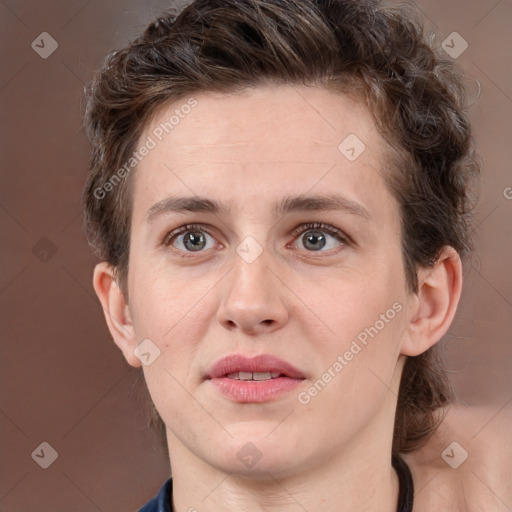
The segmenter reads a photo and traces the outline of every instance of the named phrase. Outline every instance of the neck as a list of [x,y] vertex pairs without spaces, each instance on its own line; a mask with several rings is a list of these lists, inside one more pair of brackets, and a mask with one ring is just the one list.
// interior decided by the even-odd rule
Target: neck
[[171,438],[169,444],[173,447],[171,458],[173,481],[173,498],[175,512],[189,511],[212,512],[218,511],[233,512],[243,510],[249,512],[294,512],[318,510],[320,504],[323,512],[360,512],[365,509],[374,512],[396,512],[398,504],[399,482],[397,475],[391,464],[391,447],[378,441],[370,444],[361,438],[362,443],[343,450],[343,455],[333,453],[330,459],[308,466],[307,470],[276,473],[263,470],[253,477],[234,473],[227,473],[215,468],[191,454],[176,438]]

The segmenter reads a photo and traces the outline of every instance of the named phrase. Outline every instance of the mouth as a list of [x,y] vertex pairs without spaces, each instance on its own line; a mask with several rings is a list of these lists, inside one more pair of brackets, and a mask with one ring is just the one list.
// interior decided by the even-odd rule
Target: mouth
[[216,392],[220,393],[223,397],[238,403],[259,403],[274,400],[289,392],[301,384],[306,378],[302,372],[289,363],[271,355],[266,354],[250,357],[239,354],[232,354],[217,361],[211,368],[207,375],[207,380],[211,382]]
[[238,380],[251,381],[264,381],[277,378],[285,375],[279,372],[247,372],[241,371],[226,375],[226,379],[227,378]]

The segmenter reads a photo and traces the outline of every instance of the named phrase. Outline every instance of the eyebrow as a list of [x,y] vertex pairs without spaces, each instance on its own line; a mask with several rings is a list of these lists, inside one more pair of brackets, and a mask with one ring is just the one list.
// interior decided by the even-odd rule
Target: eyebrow
[[[307,212],[327,210],[328,211],[341,211],[358,216],[368,221],[373,220],[368,210],[358,203],[338,195],[299,195],[297,196],[288,196],[282,199],[272,207],[272,214],[276,216],[283,216],[289,213],[296,212]],[[171,212],[183,213],[188,212],[204,212],[216,214],[229,214],[231,210],[230,206],[201,196],[181,196],[177,197],[170,197],[156,203],[149,208],[146,214],[146,222],[150,223],[154,222],[156,218]]]

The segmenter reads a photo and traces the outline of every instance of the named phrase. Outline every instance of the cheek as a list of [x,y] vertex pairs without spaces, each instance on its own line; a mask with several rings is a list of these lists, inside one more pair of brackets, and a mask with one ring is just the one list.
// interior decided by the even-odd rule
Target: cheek
[[405,295],[401,279],[389,270],[385,273],[360,275],[351,279],[339,280],[330,284],[321,297],[318,289],[309,294],[309,299],[313,305],[322,304],[317,315],[329,326],[321,334],[313,329],[308,332],[308,325],[304,326],[306,339],[315,340],[311,349],[320,355],[321,367],[324,372],[320,377],[319,388],[327,382],[332,394],[330,398],[335,401],[353,398],[353,405],[357,408],[360,399],[364,396],[372,402],[378,394],[386,392],[386,384],[391,380],[399,354],[401,342],[406,328],[405,305]]
[[331,319],[336,319],[334,326],[336,333],[335,340],[317,339],[316,347],[311,347],[317,354],[321,351],[321,371],[311,383],[309,388],[300,396],[301,410],[308,411],[312,422],[327,422],[338,427],[326,430],[334,436],[331,442],[335,443],[338,435],[352,436],[371,421],[381,407],[390,400],[396,400],[394,393],[390,390],[399,354],[400,341],[404,330],[404,308],[400,301],[390,302],[388,296],[378,299],[374,295],[361,297],[339,304],[342,309],[332,309]]
[[[178,397],[182,390],[176,386],[176,382],[189,389],[197,385],[200,373],[197,367],[203,340],[208,339],[208,331],[215,316],[215,306],[212,300],[213,295],[207,292],[214,286],[216,281],[206,276],[195,278],[169,273],[168,269],[154,267],[152,272],[140,276],[140,280],[134,280],[134,290],[138,291],[133,295],[131,306],[133,315],[135,331],[138,340],[149,338],[160,349],[160,354],[156,362],[146,369],[148,385],[153,385],[156,393],[162,388],[168,394]],[[192,281],[195,285],[191,286]]]
[[[201,310],[205,298],[205,292],[213,286],[214,282],[210,284],[208,278],[193,276],[186,277],[185,272],[171,272],[163,266],[157,267],[148,262],[149,272],[144,269],[134,271],[133,282],[133,291],[131,303],[136,330],[141,334],[152,335],[161,342],[168,345],[174,344],[176,336],[181,337],[183,342],[191,338],[185,334],[193,332],[200,327],[197,322],[197,311]],[[194,321],[190,321],[192,317],[196,317]]]
[[[202,422],[208,423],[208,417],[195,400],[191,399],[190,391],[198,384],[198,373],[190,370],[195,368],[201,340],[207,338],[207,326],[205,309],[208,305],[208,297],[204,298],[202,286],[192,287],[182,280],[166,278],[162,271],[157,278],[145,279],[144,284],[139,283],[139,293],[133,297],[133,306],[135,330],[138,339],[150,338],[160,350],[160,354],[150,366],[144,367],[144,376],[154,404],[166,424],[173,426],[173,430],[182,432],[183,436],[190,436],[189,442],[193,445],[198,441],[193,438],[196,429],[190,429],[190,417],[194,417],[200,431]],[[204,429],[213,428],[213,425],[204,425]]]
[[390,332],[391,328],[397,329],[398,310],[401,306],[392,307],[396,303],[403,305],[405,297],[402,275],[399,268],[397,272],[389,265],[381,267],[376,265],[373,269],[367,266],[363,271],[359,270],[332,275],[322,283],[299,289],[299,293],[306,298],[306,303],[324,325],[324,331],[329,335],[325,340],[325,346],[329,347],[334,345],[337,350],[377,323],[377,330]]
[[[380,301],[376,301],[374,296],[372,302],[355,298],[345,304],[339,302],[339,309],[331,315],[333,328],[335,333],[331,340],[317,343],[317,351],[321,346],[323,363],[326,368],[331,367],[335,361],[341,361],[344,368],[355,367],[385,372],[387,374],[393,370],[399,351],[401,341],[404,331],[404,311],[403,304],[399,301],[394,301],[388,297]],[[362,373],[358,373],[355,377],[358,381]]]

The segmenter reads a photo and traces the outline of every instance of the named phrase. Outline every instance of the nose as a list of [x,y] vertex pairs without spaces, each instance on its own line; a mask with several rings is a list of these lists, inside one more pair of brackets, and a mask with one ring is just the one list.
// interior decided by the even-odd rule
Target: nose
[[216,320],[228,330],[239,330],[247,334],[269,333],[282,327],[286,324],[289,315],[283,292],[286,288],[279,273],[270,268],[270,259],[265,251],[250,263],[235,253],[232,271],[228,275],[221,290],[222,294]]

